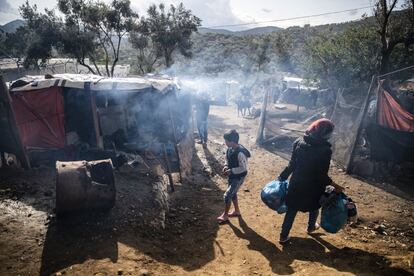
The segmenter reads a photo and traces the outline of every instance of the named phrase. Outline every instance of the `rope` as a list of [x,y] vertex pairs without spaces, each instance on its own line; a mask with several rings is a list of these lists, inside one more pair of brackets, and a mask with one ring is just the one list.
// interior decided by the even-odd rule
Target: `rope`
[[397,70],[381,75],[377,77],[379,79],[385,76],[386,76],[399,72],[404,71],[409,69],[414,68],[414,65],[413,65]]

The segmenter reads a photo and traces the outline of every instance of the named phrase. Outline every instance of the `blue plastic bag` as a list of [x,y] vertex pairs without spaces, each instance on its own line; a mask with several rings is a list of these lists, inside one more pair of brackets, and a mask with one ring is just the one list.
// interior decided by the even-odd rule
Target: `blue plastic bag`
[[285,198],[287,193],[288,185],[288,181],[283,181],[273,180],[264,186],[261,192],[261,198],[264,203],[271,209],[276,211],[280,214],[284,214],[287,210],[287,206],[285,204]]
[[326,231],[330,233],[336,233],[346,224],[348,217],[348,210],[346,206],[346,198],[347,198],[345,194],[341,193],[331,192],[333,193],[327,193],[322,196],[320,202],[322,206],[321,219],[321,227]]

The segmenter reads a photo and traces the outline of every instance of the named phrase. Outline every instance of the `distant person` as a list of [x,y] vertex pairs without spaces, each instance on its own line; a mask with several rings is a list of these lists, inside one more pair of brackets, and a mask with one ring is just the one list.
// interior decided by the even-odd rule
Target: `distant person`
[[207,124],[210,107],[210,103],[207,98],[207,97],[203,95],[197,99],[196,106],[196,115],[197,127],[200,139],[200,142],[203,146],[205,148],[207,147],[208,133],[208,124]]
[[251,105],[251,103],[248,97],[249,96],[242,95],[241,99],[240,99],[236,101],[238,116],[239,118],[240,114],[241,114],[243,118],[246,114],[246,109],[249,113],[250,116],[251,114],[251,109],[250,111]]
[[319,228],[317,221],[320,206],[319,201],[327,185],[333,185],[338,193],[344,189],[332,181],[328,174],[332,152],[331,145],[328,141],[333,132],[334,125],[329,119],[319,119],[311,124],[302,138],[298,138],[294,143],[291,159],[287,167],[283,170],[278,179],[282,181],[286,180],[292,174],[289,184],[286,199],[286,204],[288,209],[283,222],[279,241],[281,244],[286,243],[289,239],[289,234],[295,218],[298,211],[305,212],[309,212],[309,217],[307,229],[307,233],[311,233]]
[[244,104],[244,103],[242,99],[238,99],[237,101],[236,99],[237,110],[238,118],[240,115],[240,113],[243,117],[245,112],[244,109],[245,111]]
[[[251,156],[249,151],[246,148],[239,144],[239,135],[236,130],[231,130],[223,135],[225,143],[228,148],[226,154],[226,164],[223,169],[223,173],[228,177],[228,187],[224,194],[224,212],[216,219],[221,223],[229,221],[229,217],[233,217],[242,216],[239,208],[238,201],[237,193],[241,185],[242,185],[247,174],[247,159]],[[232,201],[234,206],[234,210],[229,213]]]
[[249,114],[250,117],[251,115],[251,105],[250,96],[247,96],[247,95],[243,97],[243,101],[245,110],[247,110]]

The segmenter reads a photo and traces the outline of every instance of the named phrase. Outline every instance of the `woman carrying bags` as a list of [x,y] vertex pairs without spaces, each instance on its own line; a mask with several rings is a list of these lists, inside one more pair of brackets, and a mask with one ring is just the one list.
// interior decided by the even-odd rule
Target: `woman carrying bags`
[[318,217],[320,205],[319,202],[320,198],[324,192],[327,185],[332,185],[338,193],[344,189],[332,181],[328,174],[329,167],[332,153],[331,145],[328,141],[333,132],[334,125],[329,119],[319,119],[311,124],[303,137],[296,140],[293,145],[293,149],[291,159],[287,167],[283,170],[278,179],[284,182],[291,174],[286,200],[286,204],[288,209],[283,222],[279,241],[281,244],[286,243],[289,239],[289,234],[295,218],[298,211],[305,212],[309,212],[309,218],[307,232],[310,233],[318,229],[319,225],[316,222]]

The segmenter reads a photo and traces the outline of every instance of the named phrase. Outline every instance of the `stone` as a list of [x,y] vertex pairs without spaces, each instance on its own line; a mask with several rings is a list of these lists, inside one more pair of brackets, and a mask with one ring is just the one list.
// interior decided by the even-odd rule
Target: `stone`
[[381,234],[387,235],[386,231],[385,233],[386,226],[383,224],[378,224],[380,225],[375,225],[374,230]]
[[139,271],[139,275],[141,276],[145,276],[150,275],[150,272],[148,270],[144,269],[140,269]]

